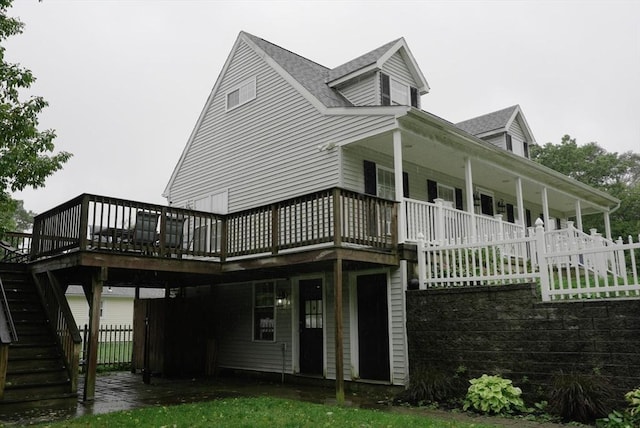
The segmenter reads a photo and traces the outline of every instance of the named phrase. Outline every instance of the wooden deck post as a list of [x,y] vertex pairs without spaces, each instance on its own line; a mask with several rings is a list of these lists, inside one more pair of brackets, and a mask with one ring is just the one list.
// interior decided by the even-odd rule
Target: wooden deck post
[[342,260],[339,255],[334,264],[334,305],[335,327],[335,354],[336,376],[336,399],[339,404],[344,404],[345,400],[344,385],[343,339],[342,292],[342,282],[343,278],[342,265]]
[[86,363],[85,383],[84,387],[83,396],[83,401],[92,401],[95,397],[95,393],[97,362],[98,340],[100,321],[100,306],[103,284],[107,276],[107,268],[102,268],[91,276],[91,297],[89,303],[89,337],[87,350]]

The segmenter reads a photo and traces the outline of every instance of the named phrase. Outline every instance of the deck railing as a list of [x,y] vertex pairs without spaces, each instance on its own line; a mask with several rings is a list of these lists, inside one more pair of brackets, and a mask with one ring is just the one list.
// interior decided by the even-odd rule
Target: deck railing
[[585,239],[593,235],[575,234],[568,230],[546,232],[540,223],[526,237],[522,234],[491,239],[482,242],[463,240],[449,240],[430,245],[424,240],[419,240],[418,260],[419,280],[421,288],[507,284],[529,282],[538,282],[543,301],[581,299],[614,298],[640,298],[640,279],[638,273],[640,266],[640,235],[635,243],[630,235],[626,241],[619,239],[606,245],[597,239]]
[[32,235],[30,233],[14,232],[7,232],[0,238],[0,262],[23,262],[28,260],[31,246],[31,239]]
[[215,258],[222,260],[232,257],[269,253],[276,254],[283,250],[330,243],[341,245],[347,243],[387,250],[393,249],[397,242],[397,207],[395,202],[341,189],[334,188],[260,207],[226,215],[217,214],[87,194],[78,197],[35,218],[30,258],[35,259],[75,250],[102,250],[120,252],[135,252],[146,256]]
[[525,228],[520,225],[504,221],[501,214],[496,215],[492,217],[484,215],[473,214],[447,206],[445,201],[438,199],[432,203],[409,199],[405,199],[407,218],[407,240],[411,242],[418,242],[418,234],[422,234],[426,242],[432,244],[461,240],[480,242],[511,236],[525,234]]

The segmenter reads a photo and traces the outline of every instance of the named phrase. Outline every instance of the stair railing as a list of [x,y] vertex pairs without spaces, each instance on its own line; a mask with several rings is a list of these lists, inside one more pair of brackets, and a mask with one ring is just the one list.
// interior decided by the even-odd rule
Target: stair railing
[[4,318],[2,325],[8,327],[9,332],[11,341],[18,341],[18,338],[13,318],[8,304],[8,300],[6,295],[4,286],[1,277],[0,280],[0,287],[2,302],[2,307]]
[[52,275],[48,275],[48,286],[44,286],[37,276],[33,275],[32,277],[46,310],[48,318],[57,336],[59,344],[62,350],[71,383],[71,392],[77,392],[80,355],[82,345],[82,339],[67,301],[60,288],[58,283]]
[[17,336],[15,332],[15,328],[8,306],[3,284],[0,277],[0,288],[2,291],[2,298],[3,302],[2,306],[2,310],[0,310],[0,399],[4,397],[4,392],[6,380],[7,366],[8,362],[9,346],[12,342],[12,334],[15,341],[17,340]]

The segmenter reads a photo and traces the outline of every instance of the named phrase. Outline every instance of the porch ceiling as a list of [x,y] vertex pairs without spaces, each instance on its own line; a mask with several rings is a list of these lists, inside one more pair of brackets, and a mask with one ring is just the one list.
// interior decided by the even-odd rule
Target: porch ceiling
[[[406,171],[411,174],[412,164],[444,174],[463,181],[465,176],[465,158],[471,158],[474,189],[478,187],[493,191],[497,194],[516,195],[516,178],[521,177],[524,201],[541,206],[543,188],[547,188],[548,205],[554,210],[561,211],[569,216],[574,214],[576,200],[580,198],[582,214],[600,213],[616,206],[616,199],[536,163],[493,146],[470,135],[456,135],[442,125],[418,123],[414,120],[402,119],[401,125],[402,153]],[[393,158],[392,132],[387,132],[355,142],[352,146],[363,146]]]

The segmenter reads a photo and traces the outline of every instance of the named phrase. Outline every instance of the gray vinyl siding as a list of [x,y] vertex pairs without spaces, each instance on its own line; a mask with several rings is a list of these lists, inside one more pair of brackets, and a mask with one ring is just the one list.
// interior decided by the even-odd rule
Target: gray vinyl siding
[[[504,133],[501,133],[501,134],[487,138],[483,138],[483,140],[496,146],[504,150],[506,150],[507,149],[506,144],[506,139]],[[513,139],[512,142],[513,144]]]
[[[199,127],[169,190],[172,203],[179,205],[212,193],[219,189],[229,189],[229,213],[339,185],[338,150],[319,151],[317,147],[330,142],[335,143],[393,123],[391,116],[333,116],[323,115],[247,45],[241,42],[233,55]],[[230,111],[225,111],[227,91],[252,77],[256,78],[256,98]]]
[[367,106],[380,105],[378,94],[379,93],[377,89],[378,81],[374,73],[355,82],[349,84],[345,87],[339,90],[342,95],[353,104],[356,106]]
[[525,141],[525,137],[521,127],[518,120],[514,120],[509,128],[508,132],[512,137],[513,148],[513,152],[521,156],[524,156],[524,152],[523,143]]
[[[362,147],[344,147],[342,156],[343,184],[346,189],[364,193],[363,161],[366,160],[374,162],[379,165],[393,170],[393,157]],[[430,169],[424,166],[405,161],[403,162],[403,171],[407,172],[409,180],[409,188],[410,192],[409,197],[416,200],[424,201],[428,201],[427,184],[427,180],[433,180],[452,187],[465,189],[464,180],[453,177],[438,171]]]
[[286,343],[285,362],[285,372],[290,374],[292,365],[291,356],[291,308],[275,310],[275,341],[253,341],[253,283],[248,283],[215,286],[214,293],[216,305],[213,309],[217,315],[216,328],[216,336],[218,348],[218,362],[219,367],[280,373],[282,369],[282,344]]
[[390,342],[392,351],[391,358],[391,380],[394,385],[406,385],[408,374],[408,361],[405,328],[406,323],[405,308],[405,284],[407,283],[406,272],[406,261],[402,261],[398,269],[392,269],[390,273],[390,301],[388,307],[391,315],[390,322]]
[[382,67],[382,71],[400,82],[409,86],[418,87],[413,77],[401,55],[399,51],[394,54],[384,63]]

